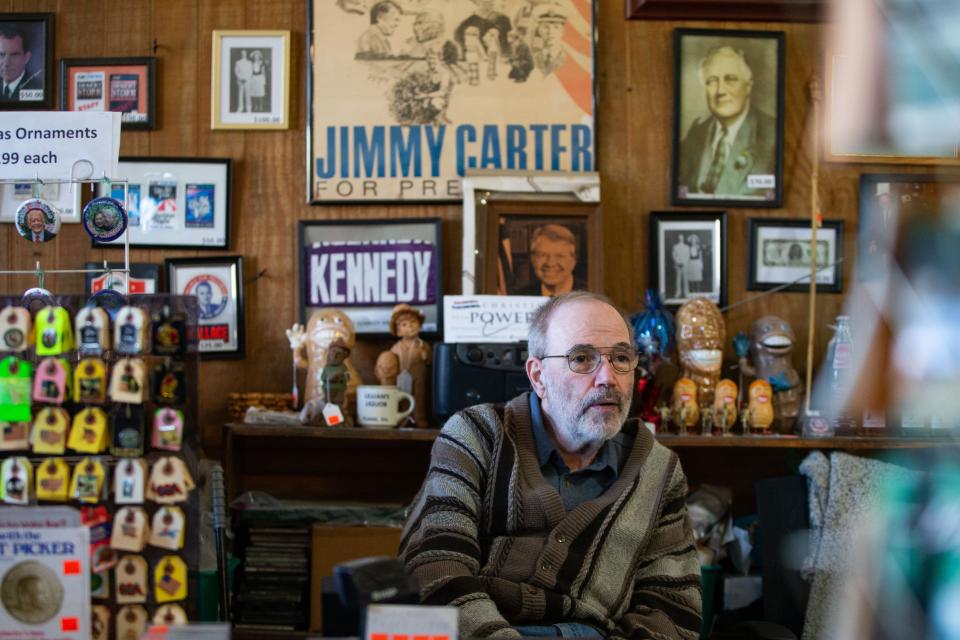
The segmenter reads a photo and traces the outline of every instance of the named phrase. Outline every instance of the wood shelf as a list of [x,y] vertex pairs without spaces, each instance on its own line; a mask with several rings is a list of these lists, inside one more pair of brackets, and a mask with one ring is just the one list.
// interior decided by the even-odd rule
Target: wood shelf
[[439,430],[404,428],[381,429],[358,427],[333,427],[269,424],[230,423],[226,426],[236,435],[247,437],[294,438],[309,438],[343,440],[360,440],[430,442],[436,439]]

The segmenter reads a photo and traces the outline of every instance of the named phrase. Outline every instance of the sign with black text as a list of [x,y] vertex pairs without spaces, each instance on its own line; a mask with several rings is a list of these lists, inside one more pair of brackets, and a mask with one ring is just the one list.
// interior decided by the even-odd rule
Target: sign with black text
[[120,137],[121,114],[109,112],[6,112],[0,127],[0,180],[91,180],[104,177],[117,178]]

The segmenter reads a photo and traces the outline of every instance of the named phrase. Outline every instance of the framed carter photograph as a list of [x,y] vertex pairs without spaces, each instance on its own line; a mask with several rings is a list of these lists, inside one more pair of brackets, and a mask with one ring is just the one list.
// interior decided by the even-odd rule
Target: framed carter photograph
[[[805,220],[772,218],[751,218],[749,222],[749,272],[748,290],[767,290],[775,288],[786,291],[808,292],[813,246],[810,222]],[[841,293],[843,289],[843,220],[825,220],[817,231],[815,256],[817,265],[817,292]]]
[[80,223],[82,184],[52,183],[36,184],[32,182],[0,183],[0,222],[15,222],[17,210],[23,202],[35,197],[39,197],[55,208],[60,214],[60,220],[64,223]]
[[312,313],[323,308],[334,307],[345,312],[353,322],[357,334],[389,334],[390,316],[395,305],[405,303],[421,311],[425,317],[422,327],[423,334],[437,335],[442,328],[442,280],[441,221],[437,218],[301,221],[299,225],[300,316],[304,325]]
[[595,118],[595,2],[588,0],[527,0],[426,2],[338,0],[308,0],[308,199],[312,204],[359,201],[460,201],[462,179],[470,170],[579,173],[596,171]]
[[150,130],[156,127],[156,59],[152,57],[133,57],[129,58],[101,58],[61,59],[60,76],[60,110],[79,111],[111,111],[121,113],[122,128],[128,130]]
[[49,108],[53,106],[53,62],[54,54],[53,27],[54,13],[0,13],[0,110]]
[[213,32],[212,109],[212,129],[287,129],[289,125],[288,117],[290,84],[290,32],[262,30],[217,30]]
[[[98,185],[99,195],[112,197],[125,204],[128,215],[128,233],[131,246],[166,248],[224,249],[229,247],[231,166],[230,159],[166,158],[142,158],[120,157],[119,174],[128,181]],[[123,236],[108,243],[93,242],[95,246],[123,246]]]
[[122,294],[127,294],[126,287],[129,280],[129,294],[153,294],[161,291],[160,280],[160,265],[153,263],[129,263],[129,275],[124,271],[124,262],[86,262],[84,268],[86,272],[86,293],[90,295],[105,289],[111,289]]
[[164,261],[169,292],[178,295],[196,295],[198,312],[197,343],[201,357],[205,359],[242,358],[244,353],[243,273],[241,256],[219,256],[199,258],[169,258]]
[[674,31],[675,83],[672,178],[671,187],[672,203],[678,205],[710,205],[740,207],[779,207],[782,201],[783,111],[785,41],[784,32],[690,29],[678,29]]
[[660,291],[665,305],[676,307],[695,297],[706,297],[721,307],[727,303],[726,212],[651,212],[651,260],[650,271],[652,284]]
[[477,211],[478,262],[476,272],[481,276],[477,293],[481,294],[551,296],[575,290],[590,290],[599,292],[602,288],[601,229],[599,202],[581,202],[572,194],[536,194],[526,198],[516,193],[502,194],[490,193],[484,199],[484,203]]

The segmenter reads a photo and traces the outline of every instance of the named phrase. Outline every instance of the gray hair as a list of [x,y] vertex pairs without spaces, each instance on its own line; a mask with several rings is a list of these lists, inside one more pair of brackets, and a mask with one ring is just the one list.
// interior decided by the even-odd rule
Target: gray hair
[[706,66],[713,58],[719,55],[727,55],[736,58],[739,62],[742,78],[747,83],[752,83],[753,78],[752,74],[752,70],[746,60],[744,52],[729,45],[724,45],[710,49],[705,56],[700,60],[699,69],[700,80],[704,85],[706,82],[704,71]]
[[567,293],[552,297],[536,309],[531,319],[528,334],[528,354],[537,358],[547,355],[547,332],[550,319],[555,312],[560,308],[567,305],[587,301],[599,302],[609,306],[616,310],[623,320],[630,336],[629,340],[630,344],[634,344],[634,335],[633,328],[619,308],[605,295],[582,290],[577,290]]
[[544,238],[557,242],[564,242],[571,245],[573,256],[577,256],[577,238],[567,226],[551,223],[536,228],[532,235],[530,244],[531,252],[539,239]]

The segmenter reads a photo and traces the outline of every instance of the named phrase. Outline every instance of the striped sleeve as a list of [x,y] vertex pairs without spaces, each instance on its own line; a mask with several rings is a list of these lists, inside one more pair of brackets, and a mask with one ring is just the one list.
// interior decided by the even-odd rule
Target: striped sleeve
[[642,638],[694,640],[699,637],[701,622],[701,595],[700,568],[686,507],[687,483],[678,463],[662,500],[662,506],[657,524],[639,561],[630,605],[609,638]]
[[400,554],[408,573],[418,578],[423,604],[458,606],[460,610],[460,635],[464,637],[489,638],[514,638],[520,636],[501,615],[478,576],[481,566],[481,549],[478,538],[483,496],[491,463],[496,415],[492,407],[486,405],[465,410],[450,418],[439,434],[431,452],[430,468],[408,515],[401,541]]

